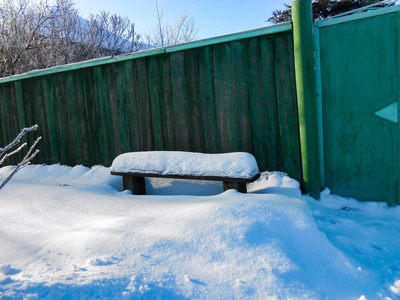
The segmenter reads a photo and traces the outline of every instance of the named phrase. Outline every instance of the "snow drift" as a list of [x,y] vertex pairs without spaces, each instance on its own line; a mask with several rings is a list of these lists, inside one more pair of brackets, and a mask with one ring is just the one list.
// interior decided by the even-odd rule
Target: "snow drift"
[[[259,180],[249,185],[250,194],[242,194],[232,190],[223,193],[221,183],[153,179],[145,180],[150,196],[135,196],[122,189],[121,178],[109,175],[109,168],[97,166],[92,168],[53,166],[26,166],[4,189],[0,195],[0,298],[25,299],[95,298],[110,299],[217,299],[322,299],[379,299],[400,296],[400,256],[398,252],[400,224],[400,210],[375,203],[363,203],[331,195],[326,190],[319,202],[301,194],[296,181],[281,173],[263,173]],[[190,187],[197,186],[204,196],[188,195],[175,195],[197,190]],[[8,166],[0,169],[0,178],[10,171]]]

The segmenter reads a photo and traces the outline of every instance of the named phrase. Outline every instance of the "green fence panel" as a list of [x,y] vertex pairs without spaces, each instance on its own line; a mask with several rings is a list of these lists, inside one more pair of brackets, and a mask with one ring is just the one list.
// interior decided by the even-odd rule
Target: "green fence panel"
[[325,166],[324,167],[325,183],[334,193],[366,201],[385,201],[391,204],[398,203],[399,188],[398,183],[399,132],[397,120],[392,120],[376,115],[383,109],[391,110],[397,116],[397,104],[399,100],[399,36],[398,25],[400,21],[397,11],[392,8],[388,10],[380,10],[378,14],[370,13],[363,17],[351,17],[317,23],[319,33],[321,70],[322,94],[323,136]]
[[[164,150],[179,150],[212,153],[243,151],[254,153],[261,170],[273,170],[284,171],[294,178],[301,180],[300,152],[298,132],[292,34],[290,23],[223,37],[136,53],[113,58],[107,58],[32,72],[9,78],[0,79],[0,142],[4,144],[14,137],[22,127],[38,123],[40,129],[34,134],[44,137],[40,145],[41,154],[34,162],[47,164],[58,163],[69,165],[83,164],[89,166],[96,164],[110,165],[113,159],[121,153],[131,151]],[[16,163],[18,158],[11,158],[7,163]],[[28,136],[31,142],[35,136]]]

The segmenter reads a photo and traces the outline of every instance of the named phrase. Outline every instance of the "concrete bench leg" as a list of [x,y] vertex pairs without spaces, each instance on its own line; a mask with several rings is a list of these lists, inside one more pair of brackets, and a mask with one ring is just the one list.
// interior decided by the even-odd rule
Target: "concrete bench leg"
[[145,178],[143,177],[137,177],[127,176],[123,176],[123,186],[124,190],[131,190],[133,195],[144,195],[146,194],[145,185]]
[[247,193],[247,188],[246,183],[238,182],[228,182],[224,181],[223,184],[224,191],[228,190],[229,189],[235,189],[239,192],[243,193]]

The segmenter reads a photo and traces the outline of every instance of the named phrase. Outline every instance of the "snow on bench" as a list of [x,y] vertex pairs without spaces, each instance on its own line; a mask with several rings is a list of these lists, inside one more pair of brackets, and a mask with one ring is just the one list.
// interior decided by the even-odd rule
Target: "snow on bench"
[[140,195],[146,195],[144,177],[160,177],[184,179],[223,181],[224,191],[231,189],[235,189],[242,193],[247,193],[246,183],[252,182],[260,177],[258,166],[254,156],[248,153],[240,152],[220,154],[208,154],[177,151],[151,151],[147,152],[133,152],[120,155],[113,161],[111,168],[111,174],[123,176],[123,187],[132,191],[133,194]]

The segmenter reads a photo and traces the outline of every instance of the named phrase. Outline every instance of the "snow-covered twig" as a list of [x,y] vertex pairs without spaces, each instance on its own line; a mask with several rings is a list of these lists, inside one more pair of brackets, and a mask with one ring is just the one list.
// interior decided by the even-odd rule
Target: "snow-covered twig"
[[18,152],[24,147],[28,144],[26,143],[25,143],[20,146],[20,147],[13,151],[4,155],[2,159],[0,161],[0,165],[2,165],[5,160],[9,157]]
[[[41,137],[38,137],[30,148],[28,152],[24,157],[21,162],[17,164],[17,165],[8,177],[2,182],[0,186],[0,191],[4,187],[19,170],[28,165],[31,164],[32,159],[39,153],[39,150],[35,148],[38,143],[41,139]],[[20,138],[28,132],[36,130],[38,127],[37,125],[31,126],[33,127],[24,128],[12,142],[5,147],[0,149],[0,165],[9,157],[18,152],[28,144],[26,142],[20,146],[15,150],[9,153],[5,153],[10,149],[20,143]]]
[[15,167],[15,168],[9,176],[4,180],[0,186],[0,191],[11,179],[19,170],[18,166]]
[[[4,162],[5,158],[1,158],[6,155],[6,152],[15,146],[20,143],[20,140],[27,132],[34,131],[38,128],[38,125],[33,125],[35,126],[28,127],[21,130],[21,131],[13,141],[9,144],[3,148],[0,148],[0,156],[1,162],[0,160],[0,165]],[[20,147],[15,151],[14,151],[7,156],[8,157],[16,153],[24,147]]]

